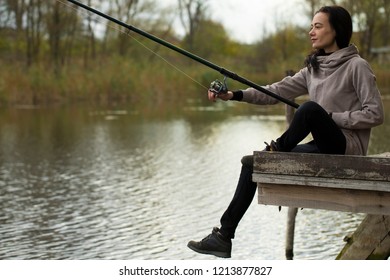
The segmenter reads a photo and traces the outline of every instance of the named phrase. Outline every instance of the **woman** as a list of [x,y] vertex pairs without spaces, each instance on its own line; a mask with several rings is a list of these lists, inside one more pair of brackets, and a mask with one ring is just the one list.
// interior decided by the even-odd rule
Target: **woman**
[[[278,139],[267,145],[266,150],[273,150],[277,151],[334,154],[366,155],[368,147],[371,128],[381,124],[384,118],[381,97],[376,85],[376,79],[368,63],[359,56],[357,48],[350,44],[352,33],[352,22],[350,14],[344,8],[337,6],[324,6],[314,15],[309,34],[314,52],[308,56],[305,62],[306,66],[292,77],[287,77],[281,81],[265,87],[278,95],[291,99],[308,93],[311,100],[299,106],[289,127]],[[210,235],[198,242],[190,241],[187,246],[198,253],[209,254],[226,258],[231,257],[232,241],[239,222],[250,205],[256,191],[256,184],[252,182],[253,162],[253,156],[246,156],[241,160],[242,168],[235,194],[229,206],[221,218],[221,228],[215,227]],[[261,105],[278,103],[278,101],[252,88],[244,90],[232,91],[217,95],[209,90],[208,97],[212,102],[217,99],[242,101]],[[311,142],[304,144],[299,144],[310,132],[313,138]]]

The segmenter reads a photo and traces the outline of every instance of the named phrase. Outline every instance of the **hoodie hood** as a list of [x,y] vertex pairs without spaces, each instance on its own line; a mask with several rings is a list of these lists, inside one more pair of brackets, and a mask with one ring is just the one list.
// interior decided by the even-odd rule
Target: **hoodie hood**
[[343,64],[347,61],[354,57],[359,57],[359,53],[357,47],[352,44],[347,47],[339,50],[338,50],[331,54],[327,56],[319,56],[317,57],[319,64],[320,69],[327,69],[327,70],[331,69],[336,68]]

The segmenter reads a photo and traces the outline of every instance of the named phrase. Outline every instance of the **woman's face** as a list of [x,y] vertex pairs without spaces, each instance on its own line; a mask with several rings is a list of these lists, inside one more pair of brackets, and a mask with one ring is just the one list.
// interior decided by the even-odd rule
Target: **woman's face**
[[330,24],[328,14],[319,12],[313,18],[309,34],[312,44],[313,49],[323,49],[326,53],[330,53],[335,51],[339,49],[336,42],[335,37],[336,39],[336,33]]

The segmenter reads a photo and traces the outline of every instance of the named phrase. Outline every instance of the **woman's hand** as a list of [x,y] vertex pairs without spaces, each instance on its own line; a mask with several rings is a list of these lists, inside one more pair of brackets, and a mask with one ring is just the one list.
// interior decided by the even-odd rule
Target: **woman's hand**
[[233,93],[230,91],[225,92],[227,93],[222,93],[216,94],[213,92],[209,90],[208,93],[208,99],[211,101],[216,102],[218,98],[222,100],[226,101],[230,100],[233,96]]

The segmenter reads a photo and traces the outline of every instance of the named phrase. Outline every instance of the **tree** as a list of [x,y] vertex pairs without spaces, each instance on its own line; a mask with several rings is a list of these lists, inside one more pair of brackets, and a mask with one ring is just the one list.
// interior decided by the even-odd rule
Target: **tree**
[[24,43],[25,35],[24,31],[23,18],[26,14],[26,5],[25,0],[0,0],[0,23],[1,39],[8,41],[9,48],[13,49],[13,58],[20,57],[25,55]]
[[3,15],[1,18],[5,21],[4,23],[8,26],[14,26],[19,33],[23,30],[23,16],[25,13],[26,5],[25,0],[0,0],[0,9],[1,15]]
[[37,62],[40,51],[41,42],[42,36],[42,21],[43,13],[42,9],[43,9],[41,0],[31,0],[26,3],[26,10],[27,22],[25,30],[27,47],[26,52],[27,61],[27,65],[30,66],[34,63]]
[[322,6],[329,5],[338,5],[338,2],[341,2],[337,0],[305,0],[306,3],[309,8],[308,11],[308,15],[310,19],[311,20],[316,11],[322,7]]
[[[145,0],[141,1],[137,0],[111,0],[110,3],[109,14],[121,21],[127,23],[134,25],[142,29],[145,26],[150,26],[152,21],[154,21],[159,12],[157,11],[158,7],[155,0]],[[123,56],[129,51],[130,42],[127,37],[120,33],[119,33],[117,38],[118,48],[119,54]],[[121,29],[122,33],[128,32],[128,30]],[[109,28],[106,32],[110,32]],[[110,36],[108,33],[106,36]]]
[[207,0],[178,0],[180,17],[181,22],[185,30],[186,34],[184,42],[185,46],[191,51],[195,50],[194,49],[195,43],[195,37],[200,27],[201,22],[205,19],[205,13],[207,6]]
[[[85,36],[87,40],[84,49],[84,65],[87,66],[90,57],[93,61],[96,57],[96,38],[94,29],[93,25],[93,21],[90,13],[87,18],[86,26],[87,26],[86,30],[86,34]],[[88,0],[88,6],[92,6],[92,0]]]
[[198,55],[207,59],[213,56],[224,56],[229,55],[231,43],[229,38],[223,26],[219,23],[214,22],[210,20],[203,20],[198,23],[197,32],[193,34],[192,40],[195,42],[202,42],[197,44],[192,48],[194,52]]
[[307,37],[307,30],[293,25],[287,25],[283,28],[279,28],[275,33],[268,36],[256,45],[257,52],[254,61],[257,61],[258,69],[264,72],[268,71],[271,67],[278,70],[281,73],[290,69],[298,69],[302,67],[304,59],[310,50]]
[[50,3],[46,2],[45,18],[46,30],[48,37],[50,59],[54,67],[56,73],[59,73],[62,66],[66,61],[70,59],[75,40],[79,30],[82,29],[77,13],[70,9],[64,9],[64,7],[59,1]]
[[364,58],[369,58],[370,53],[373,43],[377,26],[380,20],[380,8],[383,3],[382,1],[374,0],[362,0],[354,1],[349,0],[345,1],[345,6],[349,6],[349,9],[353,15],[354,20],[357,26],[358,30],[356,30],[358,34],[359,46],[360,53]]
[[389,45],[390,43],[390,29],[389,31],[390,25],[390,0],[382,0],[383,4],[382,8],[380,9],[382,14],[383,14],[383,19],[382,23],[378,26],[381,31],[382,45],[385,46]]

